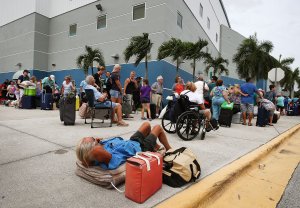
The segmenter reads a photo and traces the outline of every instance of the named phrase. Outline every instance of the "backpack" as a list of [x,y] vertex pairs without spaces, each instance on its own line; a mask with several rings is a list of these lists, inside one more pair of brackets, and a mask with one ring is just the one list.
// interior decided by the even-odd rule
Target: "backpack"
[[185,147],[181,147],[181,148],[174,150],[168,150],[165,155],[164,158],[163,163],[164,161],[163,170],[163,182],[168,185],[172,187],[180,187],[192,181],[194,181],[199,178],[201,173],[201,169],[196,157],[193,152]]
[[170,109],[170,112],[169,110],[170,115],[169,116],[172,123],[176,123],[178,117],[184,112],[188,110],[190,103],[189,98],[186,94],[191,91],[189,91],[179,97],[174,104]]

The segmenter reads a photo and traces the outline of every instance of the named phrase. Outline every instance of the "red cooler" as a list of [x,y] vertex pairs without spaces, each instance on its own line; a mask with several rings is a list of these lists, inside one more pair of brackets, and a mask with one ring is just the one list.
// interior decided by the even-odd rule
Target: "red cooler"
[[138,203],[142,203],[146,201],[150,197],[162,187],[162,168],[163,162],[161,154],[152,152],[142,152],[128,159],[126,163],[126,168],[125,191],[125,196],[130,199]]

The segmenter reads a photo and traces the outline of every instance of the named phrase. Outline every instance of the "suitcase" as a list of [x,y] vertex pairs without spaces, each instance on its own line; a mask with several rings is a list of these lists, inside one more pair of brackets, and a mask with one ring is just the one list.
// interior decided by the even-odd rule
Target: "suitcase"
[[[155,119],[156,117],[156,104],[151,103],[150,106],[151,119]],[[147,114],[147,118],[149,118],[148,112]]]
[[74,97],[72,98],[61,98],[59,102],[60,108],[59,107],[60,116],[60,120],[64,122],[64,125],[73,125],[75,124],[76,114],[75,108],[76,104],[76,98]]
[[34,97],[36,107],[41,107],[41,95],[36,95],[35,98]]
[[258,112],[257,117],[256,126],[263,127],[265,127],[269,122],[269,110],[268,112],[265,108],[261,107],[258,107]]
[[53,106],[53,101],[52,94],[50,93],[42,93],[41,98],[41,110],[52,110]]
[[221,109],[221,110],[218,122],[220,126],[222,126],[231,127],[233,112],[232,110],[226,109]]
[[232,119],[232,123],[236,124],[240,124],[241,122],[241,112],[237,112],[239,113],[233,114]]
[[278,121],[278,115],[276,114],[273,115],[272,123],[276,124]]
[[24,109],[32,109],[36,108],[35,105],[35,97],[31,96],[29,96],[23,95],[21,99],[21,107]]
[[162,172],[163,166],[162,155],[158,153],[150,152],[144,152],[138,154],[135,156],[128,159],[127,158],[126,167],[125,190],[125,196],[130,199],[138,203],[142,203],[150,197],[162,187]]

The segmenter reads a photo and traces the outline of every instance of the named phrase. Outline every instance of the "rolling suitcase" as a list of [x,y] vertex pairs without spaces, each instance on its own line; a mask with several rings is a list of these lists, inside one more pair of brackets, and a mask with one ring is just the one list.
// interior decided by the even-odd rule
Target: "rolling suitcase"
[[237,112],[239,113],[233,114],[232,119],[232,123],[236,124],[240,124],[241,122],[241,112]]
[[163,165],[162,156],[160,153],[148,152],[143,152],[136,155],[128,159],[127,158],[126,167],[125,190],[125,196],[130,199],[138,203],[142,203],[150,197],[162,187],[162,173]]
[[256,126],[263,127],[265,127],[269,122],[269,110],[268,112],[265,108],[261,107],[258,107],[258,113],[257,117]]
[[34,98],[36,97],[23,95],[21,99],[21,105],[22,109],[32,109],[36,108],[35,105],[35,100]]
[[63,107],[62,109],[63,113],[63,117],[64,125],[73,125],[75,124],[76,114],[76,97],[72,97],[74,98],[63,98]]
[[221,110],[218,122],[220,126],[222,126],[231,127],[233,112],[232,110],[228,109],[221,109]]
[[42,93],[41,96],[41,110],[52,110],[53,106],[53,102],[52,93]]
[[[150,106],[151,119],[155,119],[156,117],[156,104],[151,103]],[[148,112],[147,114],[147,118],[149,118]]]

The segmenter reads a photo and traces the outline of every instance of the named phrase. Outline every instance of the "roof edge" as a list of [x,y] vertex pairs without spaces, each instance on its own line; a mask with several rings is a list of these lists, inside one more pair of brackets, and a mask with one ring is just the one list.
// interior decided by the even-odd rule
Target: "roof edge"
[[225,15],[227,22],[229,26],[230,29],[231,27],[227,13],[224,5],[222,1],[223,0],[219,0],[220,3]]

